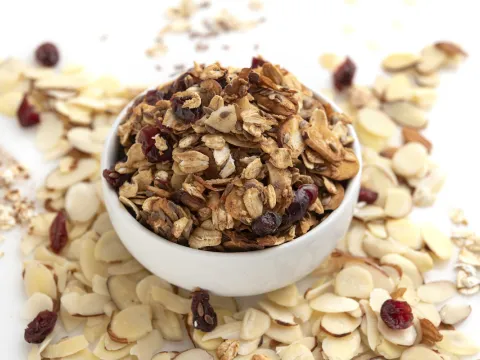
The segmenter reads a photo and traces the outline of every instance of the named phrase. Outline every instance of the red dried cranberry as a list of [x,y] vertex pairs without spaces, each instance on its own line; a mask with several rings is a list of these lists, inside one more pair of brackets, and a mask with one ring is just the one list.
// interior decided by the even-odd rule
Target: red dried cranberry
[[164,92],[157,90],[149,90],[145,95],[145,102],[149,105],[154,105],[158,102],[157,101],[165,99],[164,98]]
[[193,324],[194,328],[206,332],[211,332],[216,328],[217,324],[217,316],[213,308],[209,302],[210,297],[208,292],[199,288],[192,293],[192,300],[191,309],[193,316]]
[[38,344],[42,343],[45,339],[53,330],[55,326],[57,319],[57,313],[50,311],[46,310],[41,312],[30,322],[25,330],[24,334],[24,338],[26,342],[34,344]]
[[17,117],[19,122],[22,127],[28,127],[33,126],[39,123],[40,119],[39,114],[34,107],[28,100],[27,94],[26,93],[17,111]]
[[47,42],[42,44],[36,49],[35,54],[36,60],[42,65],[47,67],[51,67],[55,66],[58,62],[60,57],[59,52],[56,46],[49,42]]
[[159,128],[152,126],[146,126],[140,130],[137,136],[137,140],[136,141],[142,145],[142,150],[148,161],[152,163],[156,163],[164,161],[171,160],[172,155],[172,151],[171,147],[167,141],[168,149],[161,153],[155,146],[155,136],[161,133]]
[[305,215],[308,209],[313,202],[315,202],[318,196],[318,187],[313,184],[306,184],[299,187],[295,193],[293,200],[287,209],[283,218],[283,225],[288,226],[302,219]]
[[368,204],[372,204],[376,201],[378,197],[378,193],[367,188],[362,187],[360,190],[358,200],[362,202],[366,202]]
[[280,215],[275,212],[271,211],[267,211],[262,215],[253,220],[252,225],[252,229],[253,233],[261,237],[268,235],[274,234],[277,230],[281,224],[282,219]]
[[104,169],[102,174],[105,180],[115,189],[117,189],[121,187],[121,185],[130,179],[132,175],[130,174],[121,174],[113,170],[105,169]]
[[354,76],[356,71],[356,66],[354,62],[348,57],[347,57],[345,61],[340,65],[338,66],[333,75],[333,79],[335,88],[339,91],[341,91],[346,88],[351,86],[353,81]]
[[58,213],[51,225],[49,231],[50,242],[50,246],[53,252],[57,254],[64,248],[68,241],[68,237],[66,219],[64,212],[58,212]]
[[413,317],[412,310],[410,306],[407,302],[399,301],[390,299],[384,302],[381,308],[380,314],[381,318],[384,322],[389,328],[397,330],[406,329],[412,325],[413,321]]
[[263,58],[259,57],[253,57],[252,59],[251,66],[252,70],[253,68],[257,68],[263,66],[263,63],[264,65],[266,61]]
[[192,123],[200,119],[203,115],[203,108],[201,105],[196,108],[183,108],[184,103],[188,100],[190,100],[190,97],[174,97],[171,101],[172,107],[177,117],[187,123]]

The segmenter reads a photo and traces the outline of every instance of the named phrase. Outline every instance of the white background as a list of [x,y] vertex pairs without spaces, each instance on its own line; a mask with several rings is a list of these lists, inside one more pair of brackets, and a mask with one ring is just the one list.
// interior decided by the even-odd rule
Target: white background
[[[480,77],[480,58],[478,2],[473,0],[437,1],[419,0],[414,4],[400,0],[359,0],[352,5],[339,0],[277,0],[265,1],[265,8],[261,13],[248,11],[247,0],[216,1],[211,9],[195,17],[200,21],[226,7],[243,19],[266,16],[266,23],[254,30],[239,34],[224,35],[210,42],[208,52],[196,53],[193,42],[184,35],[169,36],[166,40],[169,50],[167,55],[156,60],[146,59],[145,50],[165,23],[164,12],[167,7],[174,5],[177,1],[38,1],[2,0],[1,4],[0,39],[0,58],[14,56],[31,61],[33,51],[40,42],[47,40],[59,44],[63,64],[82,64],[93,73],[114,75],[127,83],[155,84],[167,80],[175,64],[190,65],[193,60],[206,63],[219,60],[225,64],[247,66],[252,56],[259,53],[272,62],[279,63],[298,75],[299,79],[318,91],[330,85],[330,75],[318,65],[318,56],[325,52],[350,55],[358,65],[357,84],[371,84],[378,71],[382,57],[392,51],[419,51],[424,45],[437,40],[453,40],[461,43],[471,56],[456,73],[444,73],[439,90],[438,102],[429,116],[430,124],[426,134],[434,143],[434,157],[449,174],[448,182],[435,208],[415,213],[415,219],[433,221],[446,232],[451,231],[447,213],[451,205],[465,209],[474,229],[480,231],[478,205],[480,199],[479,182],[478,136],[480,119],[478,113],[478,81]],[[19,312],[25,299],[21,278],[21,258],[18,248],[21,232],[8,233],[0,249],[6,252],[0,264],[0,359],[26,359],[26,348],[23,340],[24,322],[19,319]],[[0,144],[10,151],[34,173],[34,179],[29,185],[32,191],[39,184],[52,165],[43,163],[33,144],[34,130],[19,129],[16,120],[0,117]],[[474,305],[473,315],[460,327],[480,344],[480,332],[473,325],[480,323],[480,295],[457,300]],[[455,279],[452,268],[444,263],[441,270],[429,273],[429,279]],[[229,44],[230,51],[221,50],[222,44]],[[163,72],[154,70],[155,63],[161,65]],[[108,36],[107,41],[101,41],[102,34]],[[259,51],[254,50],[254,44],[259,44]]]

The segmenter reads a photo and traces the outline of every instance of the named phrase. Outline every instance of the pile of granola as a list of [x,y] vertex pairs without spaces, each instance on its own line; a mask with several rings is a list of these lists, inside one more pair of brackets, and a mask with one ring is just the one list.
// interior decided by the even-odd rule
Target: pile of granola
[[306,233],[316,226],[341,204],[344,196],[346,181],[356,175],[359,169],[359,162],[351,147],[353,139],[349,134],[350,119],[317,98],[288,71],[259,59],[254,59],[253,67],[240,69],[224,68],[218,63],[206,66],[197,64],[172,83],[150,91],[135,100],[118,129],[118,137],[123,149],[121,158],[113,168],[104,172],[104,176],[118,192],[120,200],[130,208],[137,219],[156,233],[173,242],[199,249],[215,251],[240,251],[261,249],[285,243]]

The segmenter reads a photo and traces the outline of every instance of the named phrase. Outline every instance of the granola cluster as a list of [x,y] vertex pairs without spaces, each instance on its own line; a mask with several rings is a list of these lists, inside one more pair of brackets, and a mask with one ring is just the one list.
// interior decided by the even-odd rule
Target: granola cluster
[[156,233],[173,242],[199,249],[215,251],[242,251],[262,249],[290,241],[306,233],[316,226],[341,204],[347,181],[356,175],[359,169],[359,162],[351,147],[353,139],[349,134],[350,119],[344,114],[336,112],[304,86],[290,72],[256,57],[249,68],[240,69],[226,68],[217,63],[206,66],[197,64],[173,82],[148,92],[136,100],[118,129],[118,137],[125,154],[112,169],[105,170],[104,176],[118,192],[120,200],[132,211],[137,219]]

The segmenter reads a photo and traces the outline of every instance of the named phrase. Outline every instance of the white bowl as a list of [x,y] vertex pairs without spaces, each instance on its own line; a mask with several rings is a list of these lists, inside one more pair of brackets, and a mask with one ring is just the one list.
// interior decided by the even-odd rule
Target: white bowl
[[[125,246],[140,263],[151,272],[173,284],[189,290],[198,287],[223,296],[248,296],[268,292],[286,286],[303,278],[315,269],[333,250],[338,242],[345,234],[350,224],[360,188],[360,171],[348,184],[343,202],[327,219],[304,235],[286,244],[262,250],[232,253],[218,253],[193,249],[170,242],[144,227],[128,212],[118,198],[117,194],[103,178],[102,184],[105,204],[114,228]],[[117,129],[131,103],[119,115],[107,139],[102,158],[102,170],[111,167],[116,161],[117,149],[119,145],[117,138]],[[355,140],[353,150],[361,162],[360,146],[354,130],[350,126],[350,131]],[[332,104],[335,111],[340,111],[338,107]]]

